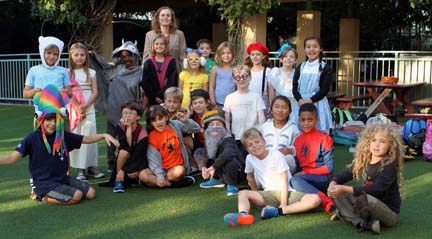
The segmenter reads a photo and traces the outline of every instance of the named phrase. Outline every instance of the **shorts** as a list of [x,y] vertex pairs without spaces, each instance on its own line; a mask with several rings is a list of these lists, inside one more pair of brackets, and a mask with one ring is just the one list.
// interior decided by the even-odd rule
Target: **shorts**
[[[275,207],[279,207],[280,206],[281,192],[280,190],[272,190],[268,191],[259,191],[260,195],[264,198],[265,204]],[[290,191],[289,193],[288,191],[288,205],[292,204],[301,200],[304,195],[306,195],[306,193],[294,191]]]
[[73,197],[76,191],[79,190],[85,195],[87,194],[90,188],[90,186],[87,182],[80,180],[75,179],[70,177],[70,181],[69,185],[65,184],[62,184],[58,186],[52,190],[47,193],[46,196],[47,196],[61,202],[69,202]]

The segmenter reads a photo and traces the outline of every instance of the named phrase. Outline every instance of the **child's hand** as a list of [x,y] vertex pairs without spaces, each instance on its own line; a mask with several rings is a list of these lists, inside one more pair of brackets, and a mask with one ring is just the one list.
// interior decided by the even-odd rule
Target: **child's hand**
[[336,198],[343,193],[344,193],[344,187],[345,187],[344,185],[340,185],[334,184],[335,185],[330,185],[327,191],[328,196],[331,198]]
[[210,174],[210,178],[213,178],[215,172],[215,168],[212,166],[210,167],[206,170],[206,172],[209,176]]
[[157,182],[157,186],[160,187],[166,187],[171,185],[171,184],[168,180],[164,179],[159,180],[158,178]]
[[288,154],[292,155],[293,154],[292,150],[286,147],[283,147],[278,150],[284,155],[288,155]]
[[120,124],[124,126],[125,127],[130,127],[132,122],[131,119],[125,118],[121,118],[120,120]]
[[35,95],[35,94],[40,92],[43,90],[40,88],[34,88],[33,91],[33,95]]
[[109,146],[114,145],[117,147],[119,146],[119,142],[114,138],[110,135],[105,133],[104,136],[106,142]]
[[176,119],[183,122],[187,120],[188,112],[188,110],[184,109],[180,109],[176,114]]
[[207,172],[207,168],[205,167],[203,167],[201,168],[202,178],[206,180],[210,178],[210,176]]

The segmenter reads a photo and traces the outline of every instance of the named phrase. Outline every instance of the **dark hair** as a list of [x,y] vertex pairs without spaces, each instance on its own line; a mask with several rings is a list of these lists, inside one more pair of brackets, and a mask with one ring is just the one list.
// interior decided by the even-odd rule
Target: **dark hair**
[[160,105],[153,105],[147,110],[146,117],[147,126],[152,127],[151,124],[151,122],[155,120],[158,116],[163,117],[167,116],[167,123],[168,123],[170,116],[169,118],[169,113],[165,108]]
[[289,99],[286,96],[280,95],[276,96],[272,101],[270,107],[270,112],[272,111],[274,103],[277,100],[281,100],[285,102],[289,107],[289,112],[287,120],[288,121],[290,114],[292,110],[291,103]]
[[[314,40],[318,42],[318,43],[322,50],[323,47],[323,44],[321,38],[316,36],[309,36],[311,37],[307,37],[304,41],[304,47],[306,47],[306,42],[310,40]],[[319,62],[323,61],[322,60],[323,55],[322,51],[321,51],[319,55]],[[321,73],[322,69],[322,68],[320,63],[319,70]],[[306,60],[307,62],[308,58],[306,55]]]
[[207,44],[211,47],[209,48],[212,48],[212,43],[209,39],[203,38],[199,40],[198,40],[196,44],[196,48],[198,49],[199,48],[201,44]]
[[299,109],[299,115],[303,112],[311,112],[317,116],[318,114],[317,115],[317,110],[316,106],[312,103],[306,103],[302,105],[301,105]]
[[57,114],[55,113],[48,113],[47,115],[46,113],[44,120],[49,120],[56,119]]
[[137,101],[130,101],[121,105],[121,110],[123,111],[124,108],[126,108],[137,112],[137,116],[138,115],[141,117],[144,111],[141,103]]

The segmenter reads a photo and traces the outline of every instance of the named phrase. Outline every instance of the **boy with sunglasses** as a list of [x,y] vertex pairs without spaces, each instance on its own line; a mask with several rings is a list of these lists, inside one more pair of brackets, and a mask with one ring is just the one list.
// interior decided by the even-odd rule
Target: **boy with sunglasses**
[[225,120],[228,131],[229,129],[233,134],[244,158],[246,157],[247,153],[240,141],[243,134],[247,129],[262,123],[265,121],[264,111],[265,107],[264,103],[260,95],[249,90],[249,85],[251,78],[251,72],[249,67],[244,65],[238,65],[233,68],[233,79],[237,90],[226,97],[225,103],[223,109],[225,113]]

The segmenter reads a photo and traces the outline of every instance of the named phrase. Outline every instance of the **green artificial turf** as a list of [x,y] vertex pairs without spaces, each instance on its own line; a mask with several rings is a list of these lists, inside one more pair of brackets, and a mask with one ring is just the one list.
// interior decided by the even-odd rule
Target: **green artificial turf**
[[[115,194],[108,188],[99,188],[96,183],[102,180],[90,180],[97,192],[97,198],[93,201],[85,201],[77,205],[68,206],[52,205],[28,200],[29,191],[28,158],[23,158],[14,165],[0,166],[0,238],[154,238],[325,238],[363,238],[367,237],[386,238],[432,238],[432,165],[419,158],[405,163],[405,181],[407,197],[402,203],[400,223],[396,227],[389,229],[384,228],[378,237],[367,232],[359,234],[352,226],[342,221],[331,222],[328,216],[322,211],[276,218],[268,220],[259,220],[260,211],[256,209],[251,210],[256,219],[255,225],[232,228],[223,223],[223,216],[229,212],[237,212],[237,197],[226,197],[226,188],[208,189],[200,189],[198,184],[202,181],[199,176],[196,184],[188,188],[174,189],[128,188],[125,194]],[[2,106],[0,108],[0,157],[10,153],[24,136],[33,129],[33,108],[28,106]],[[353,159],[347,147],[337,146],[335,152],[336,173],[340,171]],[[106,170],[105,147],[104,143],[99,143],[101,169]],[[105,127],[105,119],[97,114],[98,132],[103,132]],[[76,169],[71,174],[76,175]]]

